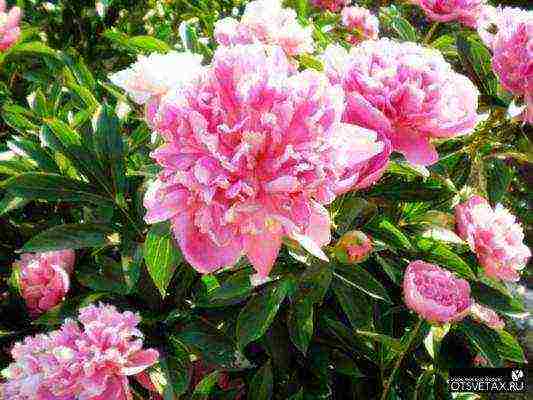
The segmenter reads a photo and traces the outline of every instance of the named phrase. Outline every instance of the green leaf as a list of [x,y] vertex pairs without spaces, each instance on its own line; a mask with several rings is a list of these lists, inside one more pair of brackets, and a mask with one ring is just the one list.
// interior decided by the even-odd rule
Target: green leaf
[[409,41],[414,42],[418,41],[418,35],[414,27],[402,16],[397,8],[393,5],[389,7],[384,7],[380,9],[380,16],[383,20],[385,25],[389,27],[394,31],[395,31],[399,38],[405,41]]
[[250,296],[252,288],[248,272],[244,270],[233,274],[228,278],[223,281],[214,288],[210,290],[207,289],[205,284],[202,288],[204,292],[200,292],[194,304],[198,307],[212,308],[213,307],[221,307],[238,303]]
[[12,211],[23,207],[30,201],[14,194],[7,192],[4,196],[0,202],[0,216]]
[[238,348],[243,350],[247,344],[262,337],[274,319],[278,311],[290,288],[290,282],[286,279],[269,286],[264,292],[253,297],[240,312],[237,321],[236,332]]
[[507,166],[503,160],[497,159],[491,159],[487,164],[485,168],[487,172],[487,187],[490,203],[497,203],[501,201],[503,197],[507,192],[513,178],[511,169]]
[[384,217],[381,217],[377,220],[373,220],[368,226],[376,238],[383,240],[383,241],[392,245],[396,248],[402,248],[406,250],[411,250],[412,246],[409,240],[405,234],[398,228],[394,224]]
[[491,55],[486,46],[474,35],[458,34],[456,40],[457,48],[460,56],[467,70],[467,72],[484,94],[493,95],[497,95],[497,81],[495,76],[492,71],[491,62]]
[[525,312],[523,304],[517,299],[510,294],[506,294],[481,282],[473,282],[469,285],[471,286],[471,296],[479,303],[497,311],[510,315],[521,314]]
[[456,325],[457,329],[467,337],[472,345],[473,345],[490,364],[493,367],[499,367],[504,366],[498,352],[498,346],[500,342],[498,334],[491,329],[479,324],[473,322],[468,319],[466,319]]
[[470,267],[462,258],[457,255],[448,247],[442,243],[428,238],[418,238],[416,244],[424,259],[428,261],[433,262],[441,266],[457,272],[462,277],[470,279],[475,279],[475,275]]
[[377,211],[377,207],[373,204],[362,198],[346,195],[338,198],[334,203],[332,207],[332,213],[336,228],[336,232],[341,235],[352,229],[359,227],[361,223],[368,221],[371,217],[375,215]]
[[335,268],[334,277],[344,284],[355,288],[363,292],[372,297],[392,304],[391,300],[382,284],[361,266],[357,265],[356,266],[348,265],[336,264]]
[[134,36],[128,40],[128,45],[137,50],[148,53],[157,52],[161,53],[165,53],[171,50],[171,47],[166,43],[158,39],[151,36],[143,35],[138,36]]
[[171,354],[166,357],[160,356],[158,363],[148,370],[148,374],[157,391],[162,394],[164,400],[174,400],[186,392],[189,384],[189,365],[187,357],[187,354],[180,356],[173,354]]
[[501,357],[505,359],[520,363],[526,362],[526,360],[522,348],[516,339],[509,333],[503,330],[499,330],[498,334],[500,338],[500,342],[497,344],[498,348],[498,352]]
[[115,240],[112,235],[114,230],[105,224],[82,223],[80,224],[68,224],[56,226],[48,229],[35,236],[26,243],[21,250],[23,252],[41,252],[66,249],[80,249],[90,247],[97,247],[111,245]]
[[171,232],[168,224],[161,223],[152,226],[147,234],[144,246],[144,257],[149,273],[152,278],[162,297],[166,296],[166,290],[173,276],[177,266],[182,262],[182,256],[173,240]]
[[214,371],[202,379],[196,386],[193,393],[192,400],[207,400],[209,396],[213,390],[215,386],[218,381],[219,375],[219,371]]
[[43,172],[58,173],[59,171],[58,167],[54,159],[38,144],[31,140],[20,137],[14,136],[7,142],[8,147],[17,154],[20,154],[32,160]]
[[331,268],[328,264],[322,263],[310,267],[303,273],[299,281],[299,286],[288,313],[287,323],[291,340],[300,351],[305,354],[311,340],[314,330],[314,305],[321,304],[331,282],[332,276]]
[[269,400],[272,398],[273,390],[273,374],[270,360],[260,368],[254,376],[250,384],[250,388],[248,394],[248,400]]
[[14,195],[29,200],[36,200],[59,201],[75,203],[90,203],[95,205],[112,204],[109,199],[98,195],[96,188],[82,181],[70,179],[57,174],[37,173],[29,172],[10,178],[6,184],[6,189]]
[[9,56],[23,54],[27,53],[30,54],[58,58],[58,54],[57,51],[47,46],[41,42],[28,42],[24,43],[20,43],[12,47],[10,51]]
[[372,324],[372,302],[367,300],[368,298],[361,296],[357,289],[350,285],[344,283],[338,279],[334,279],[332,283],[332,287],[336,297],[342,309],[348,318],[352,327],[355,329],[370,329]]

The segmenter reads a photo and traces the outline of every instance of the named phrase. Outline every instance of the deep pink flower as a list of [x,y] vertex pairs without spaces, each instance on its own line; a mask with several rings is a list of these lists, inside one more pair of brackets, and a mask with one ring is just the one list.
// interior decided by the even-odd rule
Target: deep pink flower
[[0,389],[7,400],[132,400],[127,377],[141,372],[156,362],[158,358],[158,352],[152,349],[143,350],[142,333],[136,328],[140,320],[138,315],[129,312],[119,313],[114,306],[100,305],[84,307],[79,313],[79,323],[72,320],[66,320],[60,329],[49,333],[26,338],[23,343],[17,343],[12,350],[13,363],[3,373],[7,380]]
[[311,0],[311,4],[316,7],[324,10],[328,10],[333,12],[337,12],[339,11],[345,6],[349,4],[350,0]]
[[470,314],[473,318],[482,323],[493,329],[499,330],[504,329],[505,325],[504,321],[499,317],[497,313],[493,310],[477,303],[473,303],[470,309]]
[[519,271],[524,268],[531,254],[530,249],[523,243],[524,237],[523,229],[512,214],[500,204],[493,209],[485,198],[478,196],[472,196],[469,200],[456,206],[455,211],[458,233],[470,246],[477,256],[480,263],[483,267],[487,276],[508,281],[516,281],[520,279]]
[[533,124],[533,11],[527,11],[516,8],[502,8],[486,7],[483,11],[478,28],[479,35],[485,43],[493,52],[492,65],[494,71],[504,88],[516,96],[523,97],[525,108],[521,118],[526,122]]
[[417,260],[410,263],[405,272],[403,284],[405,302],[407,306],[416,312],[427,321],[441,324],[460,320],[466,316],[472,301],[470,297],[470,287],[467,281],[462,279],[457,278],[450,272],[436,265]]
[[219,47],[202,81],[194,85],[180,85],[162,100],[154,125],[167,142],[152,154],[163,170],[145,196],[146,222],[153,223],[170,219],[175,236],[185,257],[192,266],[204,274],[234,264],[244,252],[261,276],[268,275],[280,248],[283,235],[293,238],[318,257],[326,258],[320,247],[330,241],[330,218],[324,206],[340,194],[355,188],[366,187],[378,178],[386,161],[379,158],[385,145],[378,141],[375,132],[340,122],[344,105],[343,90],[338,86],[332,86],[324,75],[316,71],[296,72],[281,49],[262,45],[238,45],[230,47]]
[[349,231],[341,237],[335,246],[335,253],[341,262],[353,264],[362,262],[367,259],[373,248],[373,244],[371,238],[361,231]]
[[457,21],[473,28],[476,28],[478,19],[483,8],[486,3],[486,0],[411,0],[412,3],[421,7],[425,12],[429,19],[440,22],[446,22]]
[[349,39],[352,44],[356,44],[364,40],[371,39],[377,39],[379,32],[379,22],[376,16],[374,16],[367,8],[352,6],[354,7],[346,7],[341,11],[342,22],[348,29],[356,32],[352,35],[350,35]]
[[480,119],[476,112],[478,101],[478,90],[468,78],[454,72],[439,52],[408,42],[399,43],[388,39],[364,41],[349,52],[339,46],[332,45],[327,48],[322,58],[325,64],[325,69],[332,83],[341,83],[345,90],[347,104],[343,121],[375,130],[392,142],[393,149],[404,154],[408,161],[414,164],[430,165],[438,161],[438,154],[430,140],[434,138],[448,138],[471,132]]
[[21,8],[17,7],[12,7],[7,13],[7,6],[5,0],[0,0],[0,52],[4,51],[11,47],[14,43],[18,41],[21,33],[19,26],[22,14]]
[[20,260],[14,264],[18,269],[21,293],[31,314],[36,315],[48,310],[61,302],[68,291],[70,286],[70,280],[69,276],[73,269],[75,258],[75,253],[71,250],[63,250],[40,253],[32,253],[22,254]]
[[256,0],[247,4],[240,22],[230,16],[215,23],[214,35],[217,42],[225,46],[240,44],[260,43],[280,46],[289,56],[313,52],[312,26],[304,27],[299,24],[296,12],[289,8],[283,8],[280,0]]

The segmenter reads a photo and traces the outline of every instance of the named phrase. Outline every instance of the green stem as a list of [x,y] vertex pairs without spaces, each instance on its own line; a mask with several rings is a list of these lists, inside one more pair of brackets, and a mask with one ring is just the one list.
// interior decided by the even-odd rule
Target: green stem
[[422,43],[426,45],[429,44],[435,32],[439,25],[439,22],[434,22],[436,23],[433,23],[430,29],[426,35]]
[[404,350],[400,354],[394,366],[391,374],[388,380],[384,382],[384,387],[382,395],[380,400],[386,400],[389,394],[392,383],[397,373],[406,354],[408,353],[413,342],[418,335],[418,333],[423,323],[423,319],[419,319],[419,320],[411,333],[408,341],[406,344]]

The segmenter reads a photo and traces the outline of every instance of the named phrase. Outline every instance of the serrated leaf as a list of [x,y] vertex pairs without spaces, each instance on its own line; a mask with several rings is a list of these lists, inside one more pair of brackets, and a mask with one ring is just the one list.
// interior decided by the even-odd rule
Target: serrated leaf
[[258,294],[251,299],[241,311],[238,317],[236,330],[237,342],[239,349],[243,350],[247,344],[262,337],[274,319],[282,303],[289,291],[290,285],[286,279],[271,285],[262,293]]
[[102,224],[82,223],[80,224],[68,224],[56,226],[48,229],[35,236],[26,243],[21,250],[23,252],[41,252],[66,249],[80,249],[90,247],[97,247],[111,245],[113,242],[111,235],[114,231],[111,227]]
[[146,237],[144,248],[144,258],[150,275],[156,286],[160,292],[162,297],[166,296],[166,290],[173,276],[177,266],[182,262],[182,256],[174,241],[168,224],[161,223],[152,226]]

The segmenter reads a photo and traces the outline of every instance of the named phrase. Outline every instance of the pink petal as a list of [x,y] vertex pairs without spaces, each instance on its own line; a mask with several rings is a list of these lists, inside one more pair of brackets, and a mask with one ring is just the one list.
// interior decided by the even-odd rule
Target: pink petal
[[147,350],[143,350],[136,353],[129,357],[128,361],[121,369],[121,374],[129,376],[137,374],[141,372],[150,366],[156,363],[159,357],[159,352],[153,349],[149,349]]
[[249,235],[243,236],[244,250],[250,262],[254,267],[259,277],[263,278],[267,277],[274,264],[280,249],[282,241],[281,238],[281,234],[277,234],[265,233],[267,234]]

